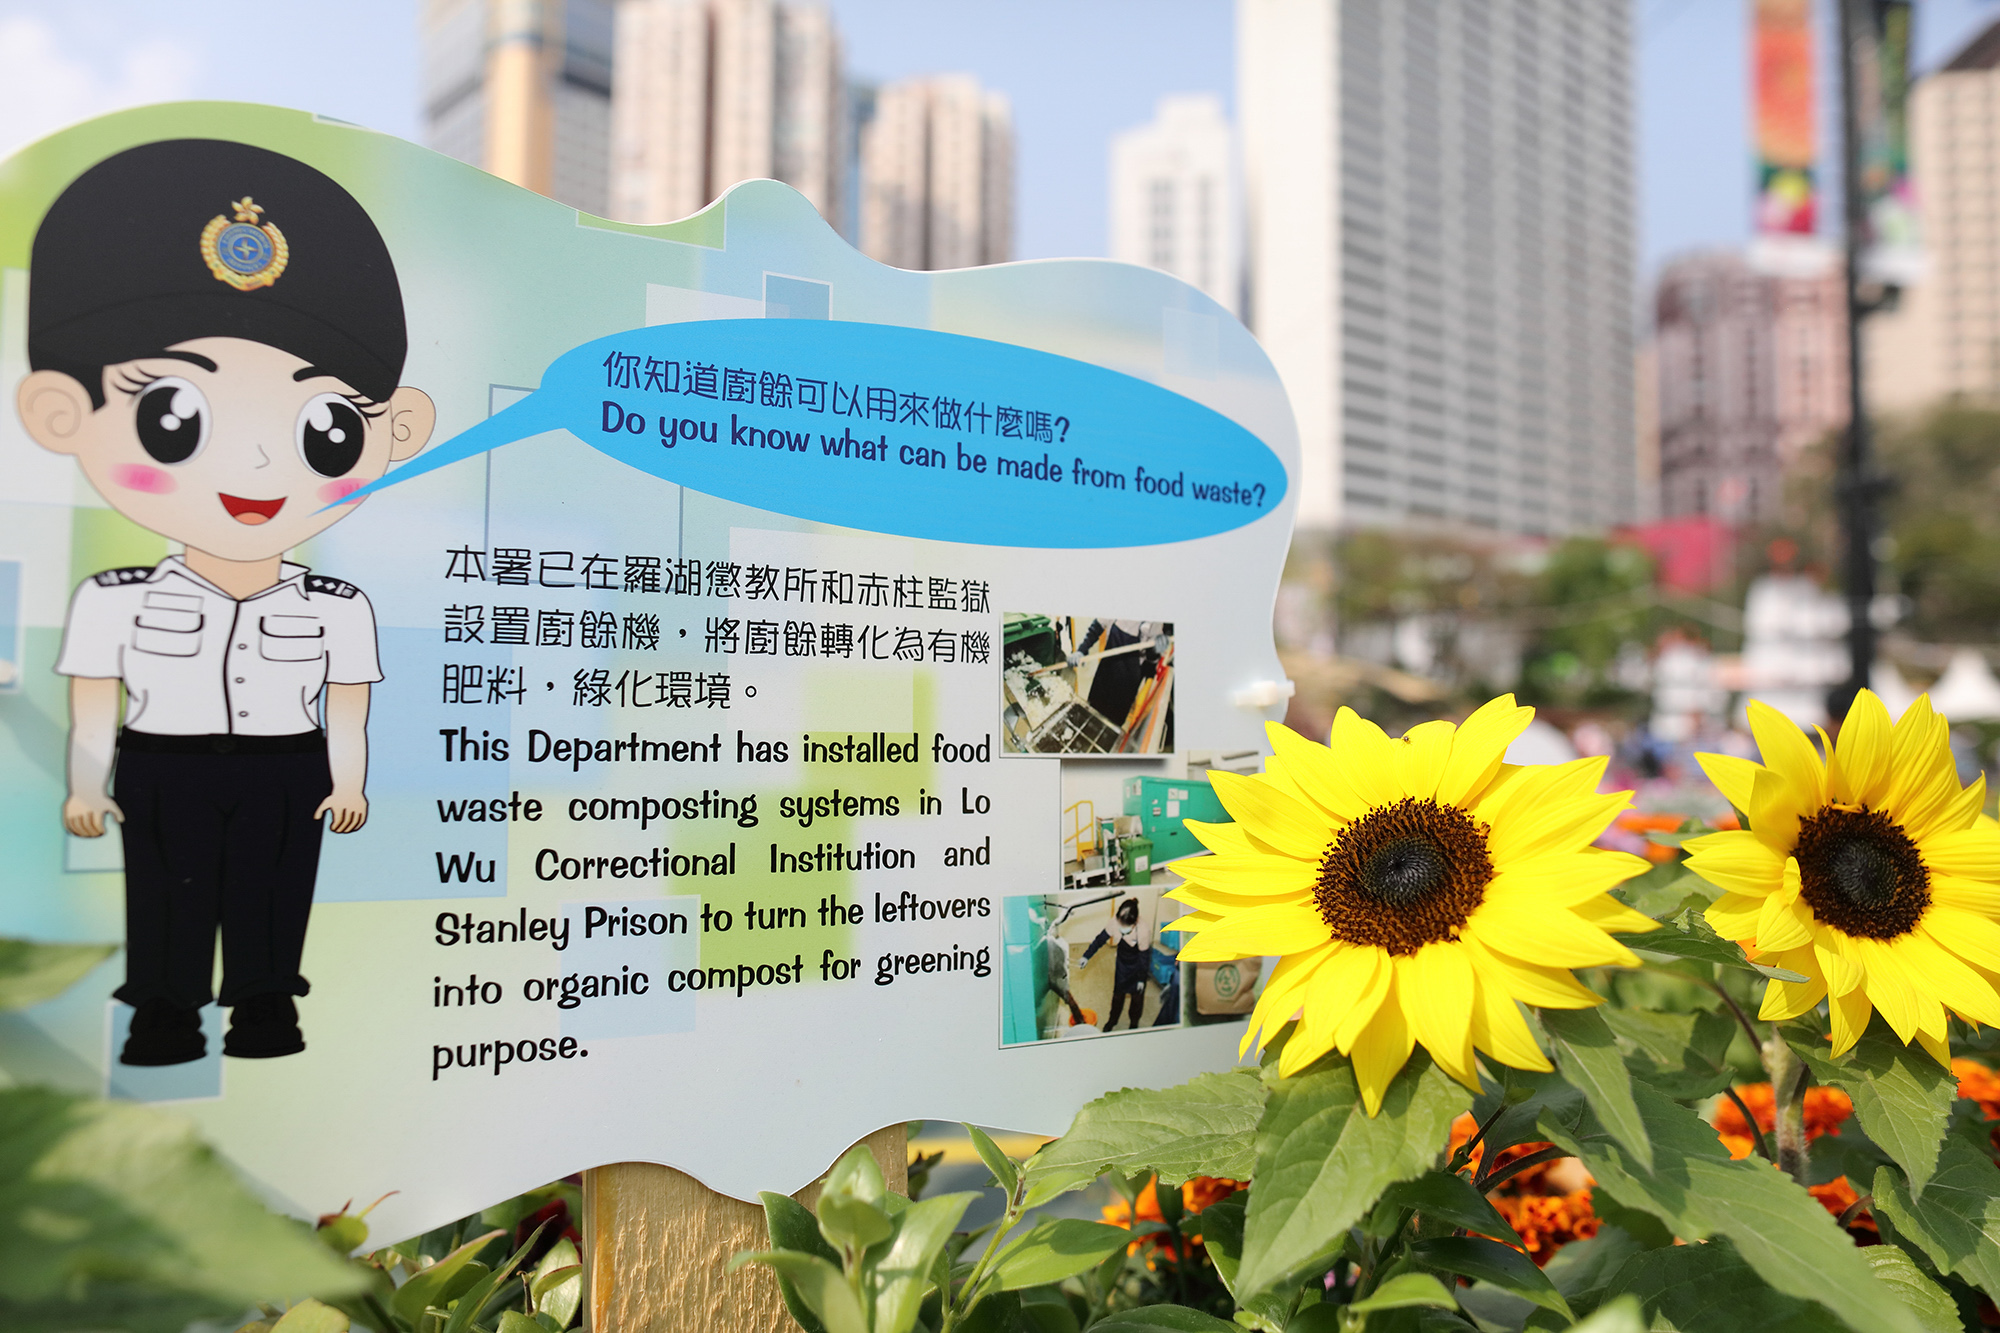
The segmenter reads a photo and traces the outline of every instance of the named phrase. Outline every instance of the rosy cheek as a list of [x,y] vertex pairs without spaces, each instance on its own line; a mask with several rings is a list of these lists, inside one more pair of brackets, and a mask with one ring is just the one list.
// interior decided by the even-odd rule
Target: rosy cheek
[[159,468],[147,465],[127,464],[118,466],[112,470],[112,480],[121,487],[148,494],[161,495],[173,493],[179,484],[171,474]]
[[357,478],[345,478],[331,482],[320,488],[318,495],[324,504],[334,504],[342,502],[352,493],[362,488],[367,484],[365,480]]

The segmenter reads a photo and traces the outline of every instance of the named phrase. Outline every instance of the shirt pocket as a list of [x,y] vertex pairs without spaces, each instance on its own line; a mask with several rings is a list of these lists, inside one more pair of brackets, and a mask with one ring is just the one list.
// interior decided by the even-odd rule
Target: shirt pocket
[[199,654],[205,617],[199,610],[157,603],[150,596],[135,618],[132,645],[138,651],[167,657],[190,657]]
[[317,660],[324,656],[325,627],[317,617],[292,615],[265,615],[260,617],[260,653],[267,660],[285,662],[301,662]]

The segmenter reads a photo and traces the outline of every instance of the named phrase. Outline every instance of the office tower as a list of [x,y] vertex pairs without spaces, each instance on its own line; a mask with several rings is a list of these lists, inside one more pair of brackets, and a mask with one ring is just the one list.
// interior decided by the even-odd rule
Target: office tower
[[1655,290],[1655,334],[1661,511],[1666,518],[1699,513],[1733,524],[1774,519],[1781,514],[1784,475],[1803,450],[1845,424],[1848,415],[1844,285],[1832,262],[1815,277],[1755,272],[1738,254],[1719,252],[1678,259],[1664,267]]
[[426,142],[433,148],[586,211],[601,215],[606,209],[613,31],[612,0],[426,0],[423,17],[423,77]]
[[873,119],[861,129],[861,172],[860,249],[882,262],[906,269],[951,269],[1005,261],[1012,254],[1013,150],[1010,106],[1003,94],[984,90],[970,75],[952,75],[890,83],[876,90]]
[[1241,277],[1234,206],[1234,157],[1231,128],[1216,96],[1202,95],[1163,97],[1150,124],[1116,135],[1111,148],[1110,253],[1113,259],[1160,268],[1194,285],[1235,314],[1241,311]]
[[2000,210],[1996,210],[1993,181],[2000,178],[2000,21],[1980,33],[1951,60],[1913,86],[1908,103],[1910,174],[1920,212],[1927,273],[1903,291],[1897,309],[1872,315],[1863,322],[1869,406],[1876,411],[1916,410],[1953,397],[1990,402],[2000,397]]
[[768,0],[624,0],[618,5],[611,141],[611,212],[627,221],[663,222],[695,213],[737,181],[760,178],[780,179],[800,190],[837,227],[845,210],[848,123],[838,35],[827,9],[818,4],[775,4]]
[[1244,159],[1250,323],[1281,372],[1298,419],[1303,451],[1299,519],[1306,526],[1416,526],[1551,535],[1606,527],[1635,517],[1632,7],[1600,0],[1238,0],[1238,95]]

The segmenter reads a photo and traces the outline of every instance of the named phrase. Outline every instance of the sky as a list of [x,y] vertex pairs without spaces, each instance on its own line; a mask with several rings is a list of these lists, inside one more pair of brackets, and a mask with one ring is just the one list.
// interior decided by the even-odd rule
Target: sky
[[[1233,25],[1228,0],[831,0],[852,77],[885,80],[921,73],[968,71],[1011,97],[1017,132],[1017,255],[1025,258],[1106,253],[1106,164],[1112,134],[1147,121],[1159,96],[1213,91],[1234,107]],[[216,19],[216,0],[0,0],[0,155],[67,123],[119,107],[180,98],[226,98],[292,105],[420,139],[418,0],[259,0],[255,39]],[[1635,0],[1641,274],[1679,251],[1747,241],[1750,215],[1746,0]],[[1919,67],[1932,67],[2000,13],[2000,0],[1917,0]],[[1820,115],[1823,139],[1838,125],[1830,104]]]

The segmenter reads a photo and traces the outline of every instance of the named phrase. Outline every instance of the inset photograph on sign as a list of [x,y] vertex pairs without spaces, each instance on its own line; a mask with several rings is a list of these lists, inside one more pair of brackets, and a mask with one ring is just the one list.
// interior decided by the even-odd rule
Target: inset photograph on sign
[[1171,622],[1046,612],[1011,611],[1002,616],[1001,726],[1004,751],[1015,754],[1082,756],[1166,755],[1174,749],[1174,631]]
[[1002,1045],[1180,1027],[1180,969],[1176,958],[1177,936],[1162,942],[1158,937],[1162,905],[1173,915],[1178,906],[1160,902],[1160,885],[1138,884],[1035,895],[1018,895],[1003,899],[1004,952]]

